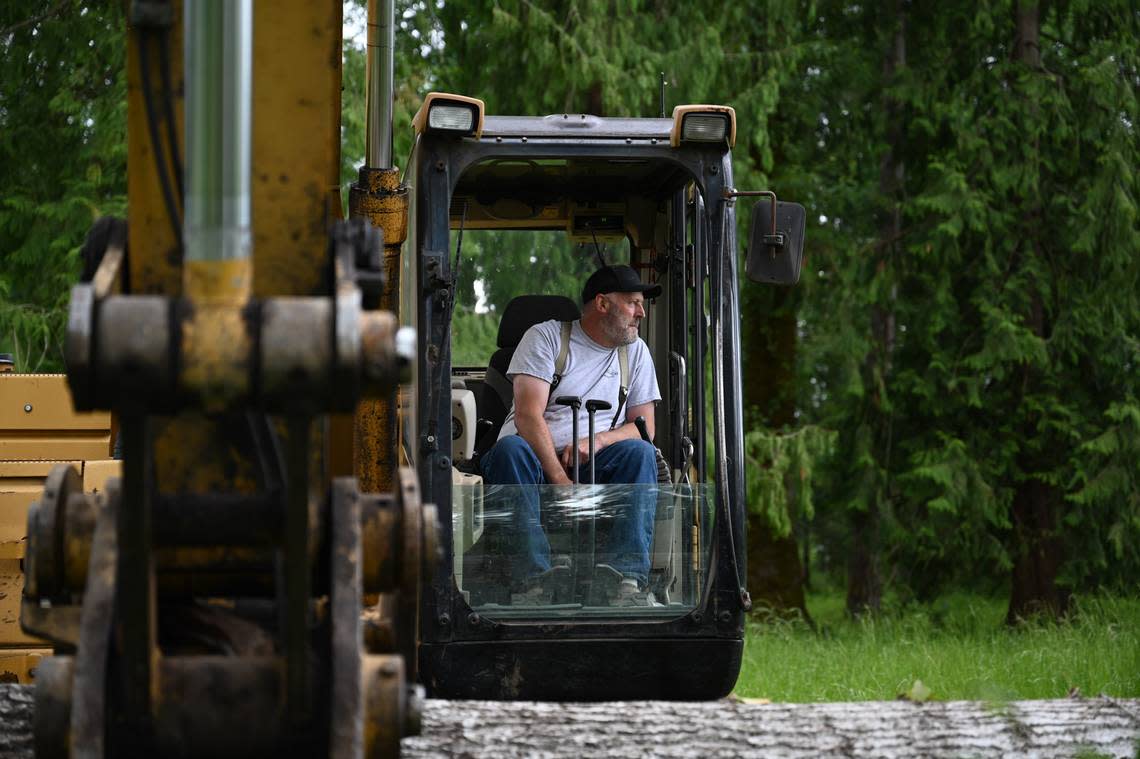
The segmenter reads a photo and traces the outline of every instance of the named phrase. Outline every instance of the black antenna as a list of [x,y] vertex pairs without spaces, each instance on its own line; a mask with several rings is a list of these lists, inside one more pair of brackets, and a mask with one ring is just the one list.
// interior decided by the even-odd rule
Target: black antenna
[[660,72],[660,118],[666,118],[665,88],[668,84],[665,78],[665,72]]
[[604,258],[600,247],[597,240],[593,225],[589,225],[596,254],[600,264],[600,268],[607,268],[608,266]]

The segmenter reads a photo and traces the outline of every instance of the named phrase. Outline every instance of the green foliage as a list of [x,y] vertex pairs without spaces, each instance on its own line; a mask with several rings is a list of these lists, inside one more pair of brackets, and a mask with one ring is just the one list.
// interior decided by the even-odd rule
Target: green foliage
[[[794,197],[828,220],[809,229],[800,307],[799,375],[801,422],[838,431],[837,454],[816,470],[817,523],[840,524],[844,510],[879,506],[883,557],[894,582],[924,596],[955,582],[977,583],[1008,569],[1014,559],[1011,526],[1013,495],[1027,482],[1045,483],[1064,499],[1059,530],[1067,565],[1061,579],[1071,587],[1090,587],[1140,571],[1138,557],[1131,552],[1139,510],[1134,497],[1136,429],[1123,410],[1135,405],[1140,304],[1137,156],[1138,15],[1125,3],[1053,3],[1041,6],[1041,69],[1032,69],[1014,58],[1012,2],[976,8],[906,5],[906,66],[886,78],[881,65],[895,28],[880,7],[819,2],[803,78],[788,84],[772,122],[787,161],[778,165],[772,182],[802,188]],[[905,168],[899,196],[882,199],[880,169],[888,138],[885,98],[899,103],[902,133],[895,147]],[[875,307],[891,315],[895,328],[886,362],[871,340],[870,316]],[[843,558],[850,544],[842,530],[821,531],[820,559]],[[881,210],[895,204],[902,218],[901,240],[882,241]],[[824,568],[844,571],[841,560]]]
[[[459,292],[457,299],[459,306],[474,310],[477,304],[475,281],[480,283],[483,307],[500,315],[512,298],[525,294],[553,294],[566,296],[578,304],[585,280],[599,265],[593,245],[580,245],[570,242],[565,233],[560,231],[534,231],[465,230],[461,251]],[[628,251],[619,254],[614,245],[601,245],[602,255],[608,263],[628,262]]]
[[[396,15],[395,54],[395,100],[393,106],[393,164],[398,168],[406,168],[406,161],[412,146],[412,119],[427,92],[436,87],[430,66],[435,50],[429,42],[437,30],[433,14],[435,9],[420,0],[398,0],[395,4]],[[345,5],[346,26],[358,33],[344,39],[342,63],[342,102],[341,179],[343,199],[347,210],[348,187],[357,180],[357,173],[365,158],[366,32],[366,1],[352,0]]]
[[1093,578],[1106,585],[1123,587],[1134,577],[1132,569],[1140,563],[1140,429],[1140,405],[1131,401],[1111,404],[1104,414],[1106,425],[1101,433],[1080,445],[1079,452],[1080,465],[1075,483],[1070,484],[1069,501],[1080,509],[1070,515],[1081,530],[1080,551],[1071,563],[1070,581],[1087,583]]
[[496,340],[500,321],[497,313],[476,313],[472,310],[460,307],[456,310],[452,320],[452,366],[457,367],[485,367],[496,349]]
[[792,702],[890,700],[902,695],[915,700],[1011,700],[1065,697],[1074,687],[1087,696],[1102,694],[1125,699],[1140,695],[1140,605],[1133,585],[1130,597],[1091,596],[1075,599],[1074,614],[1059,624],[1027,623],[1015,628],[1004,627],[1005,599],[965,594],[949,594],[933,603],[896,606],[889,602],[882,615],[853,620],[846,616],[840,593],[809,594],[808,607],[816,624],[815,630],[802,622],[774,619],[749,623],[741,674],[735,689],[736,696]]
[[805,426],[788,433],[772,433],[761,428],[750,431],[745,435],[747,500],[750,511],[763,516],[777,538],[791,534],[793,518],[811,519],[814,515],[813,496],[813,470],[817,462],[832,454],[837,436],[834,432],[811,426]]
[[[571,243],[563,232],[536,231],[465,230],[461,248],[456,304],[451,330],[453,355],[452,364],[458,366],[485,366],[495,350],[499,324],[508,303],[516,296],[527,294],[564,295],[578,304],[583,283],[597,265],[593,246],[581,246]],[[628,255],[605,252],[606,261],[628,260]]]
[[0,351],[14,352],[20,371],[59,371],[62,367],[61,343],[69,291],[79,274],[78,249],[91,222],[100,215],[124,213],[126,184],[124,19],[122,3],[109,1],[84,4],[83,9],[68,3],[47,7],[43,2],[6,2],[0,14],[0,183]]

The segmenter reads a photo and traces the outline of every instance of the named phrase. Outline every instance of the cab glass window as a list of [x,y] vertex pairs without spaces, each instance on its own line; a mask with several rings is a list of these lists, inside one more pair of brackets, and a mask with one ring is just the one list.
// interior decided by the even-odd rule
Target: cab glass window
[[[687,187],[671,167],[646,161],[495,160],[473,166],[461,177],[450,205],[450,257],[459,264],[450,330],[452,378],[452,499],[453,571],[456,588],[472,609],[491,618],[581,620],[636,616],[678,617],[698,605],[705,593],[714,527],[714,487],[697,475],[704,467],[692,453],[686,462],[659,455],[657,483],[525,485],[485,482],[476,459],[497,441],[497,430],[511,406],[511,385],[504,375],[515,344],[530,323],[575,318],[581,307],[581,287],[600,264],[639,264],[643,279],[654,282],[659,275],[650,259],[656,251],[687,242],[692,210],[675,219],[675,197]],[[659,441],[671,435],[704,439],[690,428],[710,403],[710,383],[696,380],[707,364],[704,355],[686,355],[692,349],[667,345],[670,331],[646,317],[641,331],[656,364],[669,361],[673,347],[695,367],[683,388],[658,382],[663,399],[654,412]],[[523,324],[512,302],[528,296],[562,296],[572,313],[528,314]],[[688,289],[668,311],[669,317],[694,321],[707,310],[702,283]],[[667,419],[673,393],[686,396],[684,420]],[[655,190],[643,197],[630,194],[635,187]],[[578,438],[589,437],[583,423]]]

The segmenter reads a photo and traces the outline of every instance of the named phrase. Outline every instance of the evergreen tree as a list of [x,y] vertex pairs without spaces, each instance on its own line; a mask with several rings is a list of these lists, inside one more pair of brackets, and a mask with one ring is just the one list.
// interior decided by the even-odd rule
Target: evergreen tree
[[0,159],[0,329],[0,351],[14,352],[19,371],[59,371],[62,367],[62,337],[70,288],[80,274],[78,250],[92,221],[101,215],[124,214],[126,187],[125,23],[122,3],[111,1],[84,3],[62,2],[51,4],[22,0],[5,3],[0,10]]
[[[759,597],[790,606],[802,606],[801,579],[810,565],[847,579],[849,609],[873,608],[883,589],[926,598],[955,585],[1010,590],[1009,618],[1063,610],[1067,592],[1108,584],[1133,588],[1140,558],[1140,259],[1138,107],[1140,12],[1129,0],[996,0],[974,5],[917,3],[857,4],[828,0],[669,4],[656,0],[457,0],[443,4],[403,0],[398,5],[395,162],[404,165],[411,145],[410,119],[429,88],[483,97],[490,112],[528,114],[581,111],[611,116],[658,114],[658,72],[669,80],[666,109],[679,102],[726,102],[738,111],[735,184],[748,189],[770,187],[809,208],[804,279],[790,291],[745,285],[743,311],[751,543],[750,582]],[[21,370],[59,370],[68,290],[78,274],[77,250],[94,217],[125,212],[125,21],[121,2],[45,4],[22,1],[0,9],[0,351],[16,351]],[[363,155],[364,56],[361,42],[345,50],[344,179],[350,182]],[[510,260],[528,277],[530,249],[515,241],[472,235],[464,243],[469,284],[485,267]],[[571,292],[590,256],[571,247],[551,252],[548,285]],[[469,286],[459,297],[455,324],[483,345],[494,338]],[[525,280],[507,278],[484,294],[493,317]]]
[[1135,344],[1138,314],[1136,268],[1135,92],[1137,15],[1127,4],[1053,4],[1045,8],[1010,2],[956,23],[947,12],[915,13],[911,26],[926,56],[910,65],[917,70],[910,136],[917,172],[908,178],[906,257],[899,281],[900,343],[892,385],[898,446],[894,557],[914,585],[936,591],[942,583],[1011,571],[1010,620],[1038,611],[1062,612],[1066,593],[1079,580],[1071,569],[1086,564],[1076,550],[1095,529],[1073,486],[1088,479],[1080,457],[1081,442],[1102,435],[1112,402],[1128,404],[1135,395]]
[[[846,514],[878,509],[880,560],[898,590],[932,595],[952,582],[987,583],[1018,568],[1010,616],[1062,607],[1064,596],[1054,585],[1086,586],[1114,560],[1133,560],[1120,537],[1134,534],[1137,512],[1125,489],[1137,478],[1124,453],[1135,445],[1128,411],[1135,406],[1137,299],[1136,148],[1137,12],[1125,3],[1055,3],[1039,12],[1041,63],[1026,57],[1025,9],[1008,2],[973,8],[905,4],[906,67],[889,76],[872,56],[899,26],[881,8],[820,3],[804,78],[782,97],[772,137],[804,188],[799,195],[825,223],[809,230],[799,313],[800,419],[838,431],[835,457],[819,473],[816,532],[835,571],[840,557],[874,544],[845,528]],[[888,187],[883,156],[895,153],[906,169],[896,190]],[[884,102],[901,111],[901,132],[892,136]],[[892,201],[899,210],[893,231],[882,224]]]

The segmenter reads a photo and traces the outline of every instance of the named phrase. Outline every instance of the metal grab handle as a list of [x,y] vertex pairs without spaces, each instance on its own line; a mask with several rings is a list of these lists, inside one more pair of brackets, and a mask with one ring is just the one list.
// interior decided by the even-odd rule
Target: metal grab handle
[[775,192],[770,190],[758,191],[738,191],[732,188],[726,188],[723,193],[724,199],[732,199],[738,197],[769,197],[771,200],[771,212],[770,235],[777,235],[777,198]]
[[594,423],[596,411],[612,409],[612,405],[608,402],[603,400],[588,400],[585,404],[588,415],[589,453],[590,479],[591,484],[595,484],[595,425]]
[[577,396],[558,396],[555,401],[556,405],[569,406],[572,410],[573,414],[572,418],[573,470],[573,475],[572,479],[574,484],[579,484],[579,464],[578,441],[578,412],[581,407],[581,399]]
[[777,231],[777,198],[774,192],[769,190],[759,191],[738,191],[732,188],[726,188],[723,193],[723,197],[727,200],[731,200],[737,197],[767,197],[771,198],[770,215],[770,234],[762,236],[764,245],[769,248],[770,256],[774,259],[778,250],[785,246],[785,236]]

